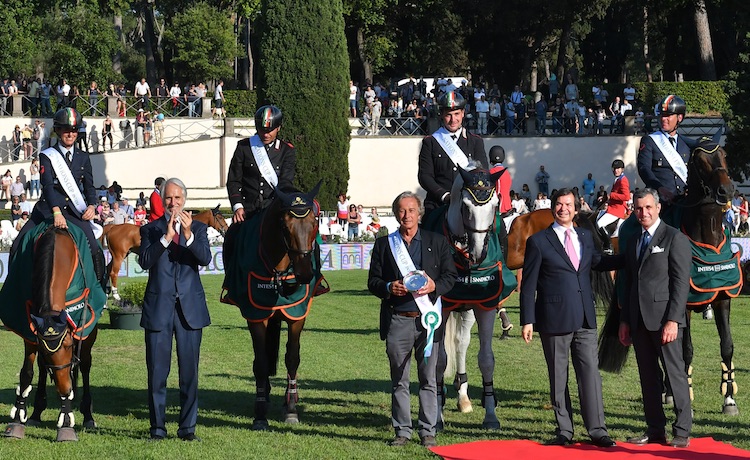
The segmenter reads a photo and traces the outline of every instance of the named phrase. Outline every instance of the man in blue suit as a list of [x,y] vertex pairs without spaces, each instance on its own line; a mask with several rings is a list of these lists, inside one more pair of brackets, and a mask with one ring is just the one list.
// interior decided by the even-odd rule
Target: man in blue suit
[[573,220],[581,204],[571,189],[562,188],[553,197],[553,209],[554,223],[548,228],[533,235],[528,239],[525,253],[520,302],[522,335],[527,344],[531,341],[535,326],[539,333],[549,373],[551,400],[557,423],[556,436],[547,443],[553,445],[571,445],[574,433],[571,402],[568,390],[568,361],[571,354],[577,379],[582,417],[593,444],[599,447],[614,447],[615,443],[608,434],[604,417],[601,377],[598,370],[596,315],[590,276],[591,269],[599,263],[601,256],[595,249],[591,233],[586,230],[573,227]]
[[187,191],[181,180],[172,177],[163,183],[160,191],[165,210],[164,216],[141,228],[140,266],[150,272],[145,295],[141,325],[145,330],[146,360],[148,375],[148,397],[152,439],[160,440],[165,438],[166,381],[170,371],[173,334],[176,342],[179,371],[181,409],[179,419],[178,437],[187,441],[200,440],[195,434],[198,405],[197,399],[199,354],[203,327],[209,326],[210,320],[205,295],[198,272],[200,266],[208,265],[211,257],[206,224],[192,220],[192,214],[183,210]]

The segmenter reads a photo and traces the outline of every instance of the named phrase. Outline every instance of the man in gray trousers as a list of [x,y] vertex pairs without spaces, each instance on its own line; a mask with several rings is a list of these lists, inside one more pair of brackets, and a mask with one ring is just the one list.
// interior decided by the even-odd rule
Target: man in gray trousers
[[389,359],[392,388],[392,424],[396,435],[390,446],[405,446],[412,436],[412,425],[410,405],[409,376],[411,356],[414,349],[419,381],[419,432],[422,446],[434,448],[438,414],[436,376],[437,348],[432,353],[432,343],[440,339],[441,331],[439,327],[441,310],[440,297],[453,287],[457,274],[446,238],[441,235],[421,229],[418,224],[425,211],[420,198],[412,192],[403,192],[394,201],[392,207],[400,226],[397,232],[377,239],[373,249],[368,281],[369,291],[382,299],[380,317],[380,338],[386,341],[386,351]]

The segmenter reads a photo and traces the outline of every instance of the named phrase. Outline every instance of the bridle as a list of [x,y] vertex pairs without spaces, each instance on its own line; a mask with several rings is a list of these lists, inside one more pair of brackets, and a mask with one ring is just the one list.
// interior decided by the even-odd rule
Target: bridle
[[[703,194],[693,202],[681,204],[682,207],[694,207],[706,204],[716,204],[722,206],[726,206],[728,202],[721,203],[719,199],[719,195],[717,190],[707,185],[708,179],[704,178],[701,169],[697,167],[695,159],[698,148],[704,153],[708,155],[713,155],[719,152],[719,147],[717,144],[714,149],[710,151],[700,147],[695,149],[688,162],[688,178],[697,178],[697,185]],[[712,174],[723,171],[728,174],[727,168],[722,166],[712,170]],[[688,196],[687,200],[689,200],[690,191],[694,188],[695,184],[691,184],[688,188]]]

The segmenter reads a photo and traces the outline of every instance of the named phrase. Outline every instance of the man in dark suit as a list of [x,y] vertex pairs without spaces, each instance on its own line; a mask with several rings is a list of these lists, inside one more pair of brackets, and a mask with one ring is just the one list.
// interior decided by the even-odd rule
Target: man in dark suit
[[[437,352],[427,353],[436,339],[433,324],[428,318],[437,319],[441,312],[439,298],[453,287],[457,274],[447,241],[443,236],[420,228],[418,224],[425,210],[418,196],[410,192],[403,192],[394,200],[392,208],[400,224],[398,232],[376,240],[372,254],[368,283],[369,291],[381,299],[381,339],[386,340],[386,351],[389,358],[392,389],[392,422],[395,432],[395,439],[391,442],[391,446],[405,446],[413,434],[410,406],[409,377],[412,350],[415,350],[419,383],[419,433],[423,447],[437,446],[435,439],[438,414],[436,378]],[[408,279],[414,269],[423,271],[420,286],[412,286]],[[413,268],[407,269],[410,262]],[[425,328],[426,321],[430,331]]]
[[676,229],[665,224],[659,217],[660,209],[659,196],[655,190],[647,188],[637,192],[634,196],[634,207],[636,216],[641,226],[641,233],[628,243],[626,253],[620,256],[625,259],[626,273],[626,301],[622,306],[619,333],[620,342],[625,346],[634,345],[640,375],[643,401],[647,430],[643,435],[632,438],[627,441],[635,444],[666,443],[666,419],[661,400],[662,388],[662,372],[659,362],[661,357],[673,391],[676,419],[672,427],[674,437],[670,444],[675,447],[688,447],[692,422],[691,403],[682,346],[683,332],[686,325],[686,305],[689,289],[691,262],[691,248],[688,238]]
[[648,187],[657,191],[665,204],[673,202],[678,196],[684,194],[687,180],[687,164],[695,142],[691,139],[677,134],[677,130],[686,113],[686,105],[683,99],[674,95],[668,95],[657,105],[660,130],[642,137],[637,158],[637,166],[639,175]]
[[470,159],[477,163],[480,168],[489,169],[486,152],[482,138],[467,131],[462,125],[464,117],[465,99],[456,91],[452,91],[443,95],[439,101],[440,110],[443,126],[432,134],[423,139],[419,156],[418,173],[418,180],[420,185],[427,193],[424,204],[426,213],[449,202],[450,192],[455,178],[458,173],[458,165],[466,169]]
[[92,167],[88,153],[75,147],[78,131],[83,122],[81,114],[73,108],[63,108],[55,113],[53,126],[58,138],[57,144],[43,151],[39,158],[40,162],[40,180],[42,188],[41,198],[35,206],[30,217],[34,225],[25,225],[14,241],[11,251],[14,254],[24,235],[36,225],[53,216],[53,226],[66,229],[69,223],[82,229],[87,236],[97,277],[103,286],[105,273],[104,255],[98,243],[90,223],[96,215],[95,208],[97,204],[96,190],[93,183]]
[[528,239],[524,261],[520,301],[522,332],[524,340],[530,343],[535,326],[539,333],[549,373],[551,400],[557,423],[556,436],[547,444],[564,445],[572,443],[574,433],[571,402],[568,390],[568,356],[572,354],[573,364],[577,377],[582,417],[589,435],[597,447],[612,447],[616,445],[609,435],[605,424],[601,377],[598,371],[596,315],[590,277],[591,268],[598,264],[601,256],[595,249],[591,233],[583,229],[573,227],[573,220],[581,204],[571,189],[563,188],[554,195],[552,210],[555,222],[548,228],[533,235]]
[[206,266],[211,259],[206,225],[192,219],[192,214],[183,210],[187,192],[185,186],[179,179],[171,178],[164,182],[161,191],[165,211],[165,215],[141,228],[141,248],[139,262],[143,269],[149,270],[149,277],[145,295],[141,325],[145,330],[146,360],[148,375],[148,399],[151,425],[150,432],[151,438],[157,440],[165,438],[167,434],[165,427],[166,385],[170,369],[173,334],[177,345],[181,408],[177,436],[186,441],[200,440],[195,434],[198,405],[197,399],[199,354],[203,327],[209,326],[210,320],[205,295],[198,272],[200,266]]

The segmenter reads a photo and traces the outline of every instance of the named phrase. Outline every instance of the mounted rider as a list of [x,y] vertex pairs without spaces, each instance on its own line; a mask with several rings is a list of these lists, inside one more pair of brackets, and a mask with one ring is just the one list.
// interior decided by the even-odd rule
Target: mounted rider
[[458,174],[458,166],[466,168],[471,159],[485,169],[489,169],[486,152],[482,138],[474,134],[469,133],[463,126],[466,102],[464,98],[456,91],[446,92],[439,100],[440,115],[444,125],[433,133],[423,139],[419,156],[418,175],[419,184],[427,193],[424,204],[425,210],[425,216],[434,209],[450,202],[450,191],[455,178]]
[[[628,202],[630,199],[630,189],[629,182],[624,173],[624,163],[621,159],[613,160],[612,167],[612,171],[615,178],[608,198],[606,210],[601,211],[596,221],[598,230],[606,236],[605,241],[612,237],[618,237],[620,228],[628,215]],[[605,247],[605,250],[611,251],[611,247]],[[607,229],[615,224],[612,230]]]
[[40,178],[42,189],[41,197],[35,206],[30,218],[33,224],[24,226],[14,241],[11,251],[11,259],[16,252],[25,235],[35,226],[52,217],[54,227],[65,228],[72,224],[82,229],[86,236],[90,247],[97,279],[105,287],[105,261],[103,252],[97,240],[103,228],[94,222],[96,201],[96,190],[93,183],[93,175],[89,154],[75,146],[79,128],[83,122],[81,114],[75,109],[67,107],[56,112],[53,121],[53,128],[58,138],[58,144],[41,152],[40,159]]

